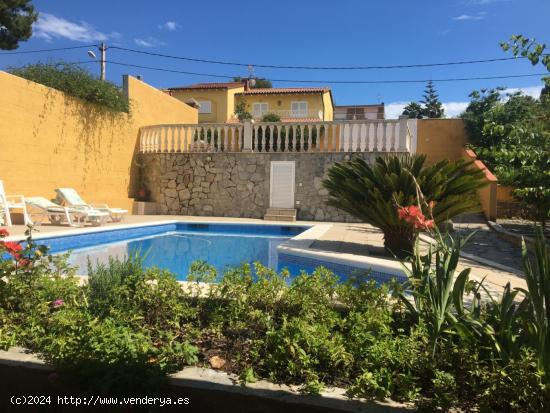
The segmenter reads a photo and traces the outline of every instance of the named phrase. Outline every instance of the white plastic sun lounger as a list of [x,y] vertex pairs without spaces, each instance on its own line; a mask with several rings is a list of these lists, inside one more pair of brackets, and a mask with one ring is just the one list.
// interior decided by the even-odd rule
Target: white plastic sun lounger
[[24,223],[25,225],[32,224],[32,222],[27,212],[25,201],[25,197],[22,195],[6,195],[2,179],[0,182],[0,209],[3,213],[4,219],[4,224],[7,226],[12,226],[12,223],[10,209],[19,209],[23,211]]
[[65,221],[67,225],[74,226],[81,226],[85,225],[87,218],[91,217],[91,223],[98,221],[101,216],[105,217],[105,213],[94,214],[91,210],[89,214],[87,211],[80,211],[73,208],[65,207],[58,205],[43,197],[26,197],[25,200],[29,214],[34,221],[38,221],[38,218],[47,218],[53,225],[60,225]]
[[56,202],[61,205],[63,205],[80,210],[88,210],[90,209],[107,213],[112,222],[118,222],[122,220],[124,215],[129,211],[119,208],[112,208],[105,204],[87,204],[73,188],[59,188],[55,190],[57,194]]

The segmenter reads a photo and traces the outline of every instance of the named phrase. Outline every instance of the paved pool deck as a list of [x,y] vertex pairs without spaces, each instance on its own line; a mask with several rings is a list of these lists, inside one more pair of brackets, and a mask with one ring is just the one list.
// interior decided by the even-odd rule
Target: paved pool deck
[[[309,248],[316,251],[350,254],[360,257],[370,256],[385,259],[389,259],[384,254],[382,232],[368,224],[297,221],[293,224],[314,225],[321,224],[330,225],[329,229],[312,243]],[[521,272],[513,269],[509,271],[497,268],[463,257],[459,265],[460,269],[471,267],[471,278],[475,280],[484,280],[486,287],[496,293],[500,293],[508,281],[513,288],[519,287],[526,288],[525,280],[521,276]],[[150,224],[156,222],[178,220],[193,222],[222,222],[245,223],[268,223],[285,224],[285,222],[264,221],[259,219],[241,218],[192,216],[140,215],[127,215],[121,223],[107,223],[102,228],[110,228],[130,224]],[[35,227],[40,235],[59,235],[76,229],[72,227],[46,224],[42,224]],[[26,228],[22,225],[16,225],[9,228],[10,235],[19,236],[24,234]],[[488,257],[484,257],[484,250],[479,248],[477,257],[495,260],[496,264],[499,264],[498,256],[493,253]],[[84,227],[96,230],[98,227]],[[422,248],[426,248],[426,244],[422,242]],[[496,235],[494,241],[498,243]]]

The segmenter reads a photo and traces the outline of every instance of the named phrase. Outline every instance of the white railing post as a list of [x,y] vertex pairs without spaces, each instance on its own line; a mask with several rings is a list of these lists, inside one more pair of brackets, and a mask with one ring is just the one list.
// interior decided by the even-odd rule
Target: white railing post
[[409,117],[405,115],[401,115],[399,118],[399,136],[397,152],[408,152],[410,147],[408,137],[408,128],[407,124]]
[[244,120],[243,131],[243,146],[242,151],[245,152],[252,152],[252,142],[253,128],[251,120]]

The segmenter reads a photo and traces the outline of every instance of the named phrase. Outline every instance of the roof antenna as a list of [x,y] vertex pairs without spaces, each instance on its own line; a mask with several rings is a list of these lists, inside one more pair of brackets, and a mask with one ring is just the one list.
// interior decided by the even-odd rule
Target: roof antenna
[[256,83],[256,82],[254,74],[254,69],[253,65],[249,65],[247,66],[248,74],[248,85],[249,83],[250,87],[254,87]]

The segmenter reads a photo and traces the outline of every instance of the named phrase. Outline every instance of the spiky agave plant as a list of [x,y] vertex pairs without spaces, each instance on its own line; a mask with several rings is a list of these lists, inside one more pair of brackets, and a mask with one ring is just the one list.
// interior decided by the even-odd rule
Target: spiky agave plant
[[329,193],[329,204],[345,211],[363,221],[381,229],[384,234],[384,244],[387,251],[400,257],[411,255],[417,232],[412,226],[398,217],[397,205],[418,205],[418,187],[426,201],[434,201],[435,206],[431,212],[437,225],[461,213],[476,210],[479,204],[476,195],[476,190],[484,186],[483,171],[471,168],[471,164],[463,161],[452,161],[444,160],[431,165],[425,165],[426,155],[415,156],[400,156],[378,157],[372,166],[359,157],[343,163],[336,163],[328,170],[328,178],[322,182]]
[[529,305],[528,331],[537,354],[539,369],[545,372],[546,379],[550,384],[550,257],[549,248],[547,244],[541,227],[537,227],[534,251],[535,261],[531,262],[525,242],[522,242],[522,252],[524,272],[528,290],[520,289],[525,295]]

